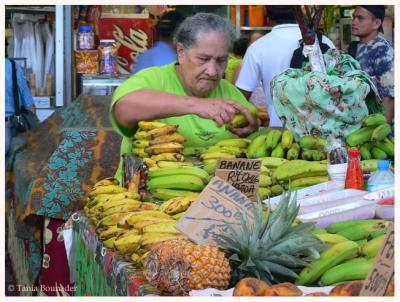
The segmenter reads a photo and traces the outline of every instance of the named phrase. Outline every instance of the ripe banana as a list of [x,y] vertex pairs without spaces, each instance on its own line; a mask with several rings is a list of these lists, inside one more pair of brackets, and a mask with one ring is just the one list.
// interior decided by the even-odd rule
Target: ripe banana
[[183,196],[173,198],[164,202],[160,207],[160,211],[162,211],[170,215],[173,215],[182,212],[186,211],[189,207],[197,198],[198,194],[195,195]]
[[186,211],[179,213],[172,216],[175,220],[178,220],[185,215],[186,215]]
[[142,159],[144,163],[147,167],[148,169],[153,168],[158,168],[157,162],[154,160],[150,158],[144,158]]
[[163,212],[155,210],[152,210],[148,211],[143,211],[130,213],[130,214],[126,219],[126,223],[129,225],[133,226],[136,222],[144,220],[148,220],[151,217],[156,218],[167,219],[171,219],[171,216]]
[[249,145],[251,141],[251,140],[246,139],[242,138],[239,138],[235,139],[228,139],[222,140],[216,143],[215,146],[224,147],[224,146],[242,148],[247,148]]
[[93,187],[96,188],[100,186],[116,185],[119,186],[120,184],[118,180],[112,177],[108,177],[108,178],[103,179],[95,183]]
[[326,286],[334,284],[345,281],[358,280],[366,279],[367,276],[372,267],[373,262],[368,260],[364,258],[355,258],[335,266],[327,270],[321,277],[319,283],[320,286]]
[[88,194],[89,198],[93,197],[100,194],[115,194],[125,192],[127,191],[127,189],[118,185],[108,185],[104,186],[99,186],[92,189]]
[[362,144],[370,141],[374,128],[372,127],[365,127],[357,130],[350,134],[346,139],[347,144],[351,147],[354,147],[358,145],[362,145]]
[[329,269],[337,265],[346,259],[348,259],[351,257],[356,257],[358,252],[358,245],[354,242],[349,240],[347,241],[341,242],[333,245],[323,252],[320,256],[320,258],[312,262],[300,272],[299,279],[297,279],[296,284],[301,285],[310,285],[319,279],[321,275]]
[[145,150],[144,148],[136,148],[132,150],[132,154],[135,156],[142,158],[149,157],[149,155]]
[[109,249],[113,249],[114,247],[114,243],[116,238],[114,235],[113,237],[106,239],[108,240],[103,241],[103,245],[107,248]]
[[218,151],[210,152],[204,151],[206,152],[201,154],[201,158],[204,160],[216,159],[225,158],[236,158],[236,155],[226,151]]
[[136,140],[147,140],[147,131],[140,130],[136,131],[136,132],[133,137]]
[[387,123],[387,119],[386,118],[383,114],[379,113],[375,113],[367,116],[363,121],[363,125],[366,127],[376,127],[382,124]]
[[246,154],[247,158],[258,158],[267,156],[267,150],[266,145],[267,135],[261,135],[252,140],[248,147]]
[[376,127],[373,131],[371,137],[371,142],[374,143],[381,141],[387,137],[391,132],[391,127],[387,122]]
[[174,133],[166,135],[156,137],[150,141],[150,145],[162,144],[163,143],[174,142],[182,144],[184,143],[185,139],[182,135],[177,132],[174,132]]
[[177,234],[161,233],[148,232],[143,234],[141,240],[141,244],[144,250],[148,251],[149,250],[157,244],[164,241],[176,239],[186,239],[186,236]]
[[140,200],[140,195],[136,193],[126,192],[121,192],[123,193],[111,194],[103,194],[97,195],[93,201],[96,201],[95,205],[93,205],[90,209],[91,212],[96,212],[104,209],[102,208],[105,203],[109,203],[117,200],[126,199]]
[[162,176],[151,179],[147,181],[147,186],[149,190],[158,188],[177,189],[181,189],[195,191],[201,191],[205,186],[201,178],[197,176],[191,175],[175,175],[174,177],[166,176]]
[[185,190],[169,189],[159,188],[155,188],[149,191],[154,198],[162,200],[168,200],[175,197],[181,196],[185,196],[189,195],[198,194],[197,192],[194,192],[190,190]]
[[351,229],[356,226],[362,225],[366,226],[370,225],[374,225],[378,223],[383,223],[384,221],[385,220],[366,219],[362,219],[360,220],[356,220],[342,221],[334,223],[331,224],[326,227],[327,232],[332,233],[337,233],[344,230],[349,229]]
[[119,220],[120,220],[126,216],[130,215],[132,213],[130,212],[125,212],[121,213],[116,213],[105,217],[101,220],[99,222],[97,227],[99,228],[112,226],[113,225],[117,225]]
[[167,125],[166,123],[155,121],[139,121],[138,124],[139,128],[145,131],[153,130],[154,129],[161,128]]
[[131,235],[120,238],[117,238],[114,242],[114,246],[117,251],[121,254],[132,253],[136,251],[140,246],[140,242],[142,237],[142,235],[133,234]]
[[345,237],[350,240],[357,240],[366,239],[372,232],[377,231],[386,231],[387,226],[388,222],[377,222],[379,223],[371,224],[366,224],[368,225],[363,224],[354,226],[350,229],[348,229],[342,230],[337,233],[338,234]]
[[104,217],[110,216],[110,215],[118,213],[128,212],[135,211],[139,211],[141,202],[137,201],[133,201],[135,202],[127,202],[127,203],[112,207],[103,212],[99,212],[96,216],[97,219],[101,219]]
[[140,209],[145,210],[159,210],[159,206],[160,207],[158,204],[151,202],[141,202]]
[[202,180],[206,185],[209,181],[210,177],[208,173],[202,169],[194,166],[190,167],[168,168],[160,168],[156,170],[152,171],[149,172],[149,175],[150,179],[163,176],[169,176],[173,178],[177,175],[193,175],[198,177],[202,179]]
[[311,175],[311,173],[319,173],[327,175],[327,165],[320,162],[311,162],[303,160],[292,160],[284,163],[277,168],[274,173],[274,177],[279,181],[287,180],[292,179],[298,178],[304,176]]
[[145,148],[145,152],[149,154],[150,155],[155,155],[165,153],[178,153],[182,151],[184,147],[183,146],[182,144],[174,142],[169,142],[167,143],[163,143],[154,145],[150,145],[150,146]]
[[105,230],[99,233],[99,239],[103,241],[104,241],[112,237],[116,237],[116,236],[121,233],[126,229],[120,228],[116,225],[112,225],[114,226],[111,226]]
[[291,148],[293,141],[294,137],[293,133],[289,130],[286,130],[282,133],[281,144],[282,147],[285,151]]
[[132,146],[133,144],[134,149],[143,149],[151,144],[150,143],[148,140],[143,140],[143,139],[141,140],[135,140],[132,142]]
[[174,221],[165,222],[161,222],[153,224],[148,225],[142,228],[143,233],[147,233],[151,232],[156,233],[165,233],[176,234],[180,234],[180,233],[175,227],[177,223],[175,219]]
[[322,233],[320,234],[315,234],[316,237],[321,241],[325,243],[332,244],[340,243],[341,242],[348,241],[348,239],[342,236],[335,234]]
[[140,220],[136,222],[133,223],[133,227],[138,230],[141,231],[146,226],[158,223],[165,222],[175,221],[176,223],[176,220],[172,219],[172,216],[170,219],[166,219],[157,217],[147,217],[146,220]]
[[127,205],[125,204],[136,206],[136,208],[139,208],[142,202],[137,200],[126,198],[122,198],[124,199],[116,199],[105,202],[96,207],[96,211],[105,213],[105,212],[114,207]]
[[231,146],[219,146],[213,145],[215,146],[210,146],[204,149],[203,154],[205,153],[216,152],[225,152],[230,153],[236,156],[237,157],[239,157],[243,155],[243,149],[237,147]]
[[246,126],[247,124],[248,126],[248,121],[246,117],[242,114],[235,114],[231,121],[229,123],[231,127],[236,128],[241,128]]
[[361,248],[361,254],[365,256],[369,259],[374,258],[375,258],[378,253],[383,245],[385,237],[386,236],[382,235],[380,236],[375,238],[369,241],[364,245]]
[[184,162],[185,158],[184,155],[181,154],[176,152],[165,152],[167,153],[163,153],[156,155],[151,156],[151,158],[152,160],[157,162],[160,161],[167,161],[180,162]]
[[166,124],[168,125],[159,128],[153,129],[147,132],[146,131],[145,137],[146,139],[151,140],[152,140],[157,137],[165,135],[171,134],[177,131],[178,127],[178,125],[174,124]]
[[157,166],[160,168],[175,167],[192,166],[193,166],[193,163],[191,162],[181,161],[183,162],[177,161],[167,161],[161,160],[163,161],[157,161]]

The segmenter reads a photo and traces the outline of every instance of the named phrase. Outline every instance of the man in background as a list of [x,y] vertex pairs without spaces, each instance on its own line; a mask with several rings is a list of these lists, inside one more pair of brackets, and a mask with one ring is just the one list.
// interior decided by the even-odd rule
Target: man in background
[[162,66],[170,63],[177,60],[177,56],[176,51],[173,45],[172,38],[176,28],[177,28],[184,19],[183,15],[176,11],[171,11],[164,14],[160,19],[156,27],[157,35],[157,40],[154,45],[154,46],[138,56],[137,60],[133,68],[133,73],[136,73],[146,68],[156,66]]
[[393,48],[387,40],[379,33],[383,33],[382,25],[385,15],[385,9],[384,5],[364,5],[357,6],[353,14],[352,29],[352,34],[360,38],[359,41],[350,45],[348,52],[360,63],[362,70],[369,74],[377,88],[378,92],[386,107],[386,118],[392,123],[394,116],[394,52]]
[[[266,98],[267,109],[270,117],[270,127],[281,127],[282,123],[275,111],[272,102],[270,90],[270,82],[274,76],[289,68],[293,53],[300,45],[299,42],[302,38],[301,32],[296,22],[292,6],[286,5],[273,5],[267,7],[267,15],[273,27],[270,33],[267,34],[250,45],[246,52],[238,79],[236,85],[248,99],[261,81]],[[334,48],[334,44],[327,38],[323,35],[322,42],[326,44],[331,48]]]

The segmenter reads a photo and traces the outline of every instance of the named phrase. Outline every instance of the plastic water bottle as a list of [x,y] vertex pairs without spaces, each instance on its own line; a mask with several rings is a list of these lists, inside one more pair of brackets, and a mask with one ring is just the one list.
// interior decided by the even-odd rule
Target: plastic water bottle
[[389,168],[390,164],[390,161],[386,160],[379,160],[378,163],[378,168],[376,172],[369,178],[368,183],[368,191],[373,192],[371,191],[376,191],[382,189],[386,187],[394,186],[394,175]]

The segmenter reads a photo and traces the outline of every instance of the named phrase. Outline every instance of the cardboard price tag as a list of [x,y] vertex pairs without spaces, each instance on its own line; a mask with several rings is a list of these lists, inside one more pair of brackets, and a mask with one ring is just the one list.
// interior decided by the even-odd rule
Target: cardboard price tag
[[391,223],[388,228],[384,243],[380,251],[376,257],[374,264],[366,279],[360,292],[360,296],[384,296],[391,280],[394,276],[394,254],[395,250],[394,235],[394,227]]
[[215,175],[219,177],[233,186],[248,197],[251,201],[257,201],[256,196],[257,191],[258,193],[259,182],[259,178],[262,162],[261,160],[257,159],[219,159],[217,163],[217,167]]
[[214,177],[204,189],[187,211],[185,215],[176,223],[176,228],[192,240],[198,244],[218,245],[215,241],[215,234],[226,233],[228,224],[236,224],[240,223],[240,218],[239,209],[251,219],[253,218],[253,213],[254,203],[232,186],[218,177]]

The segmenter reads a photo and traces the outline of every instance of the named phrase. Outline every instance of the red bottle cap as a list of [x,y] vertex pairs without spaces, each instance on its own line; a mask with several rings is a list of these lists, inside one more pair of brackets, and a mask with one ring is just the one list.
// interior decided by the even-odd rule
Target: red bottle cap
[[360,155],[360,151],[357,149],[349,149],[348,151],[348,155],[351,156],[358,156]]

